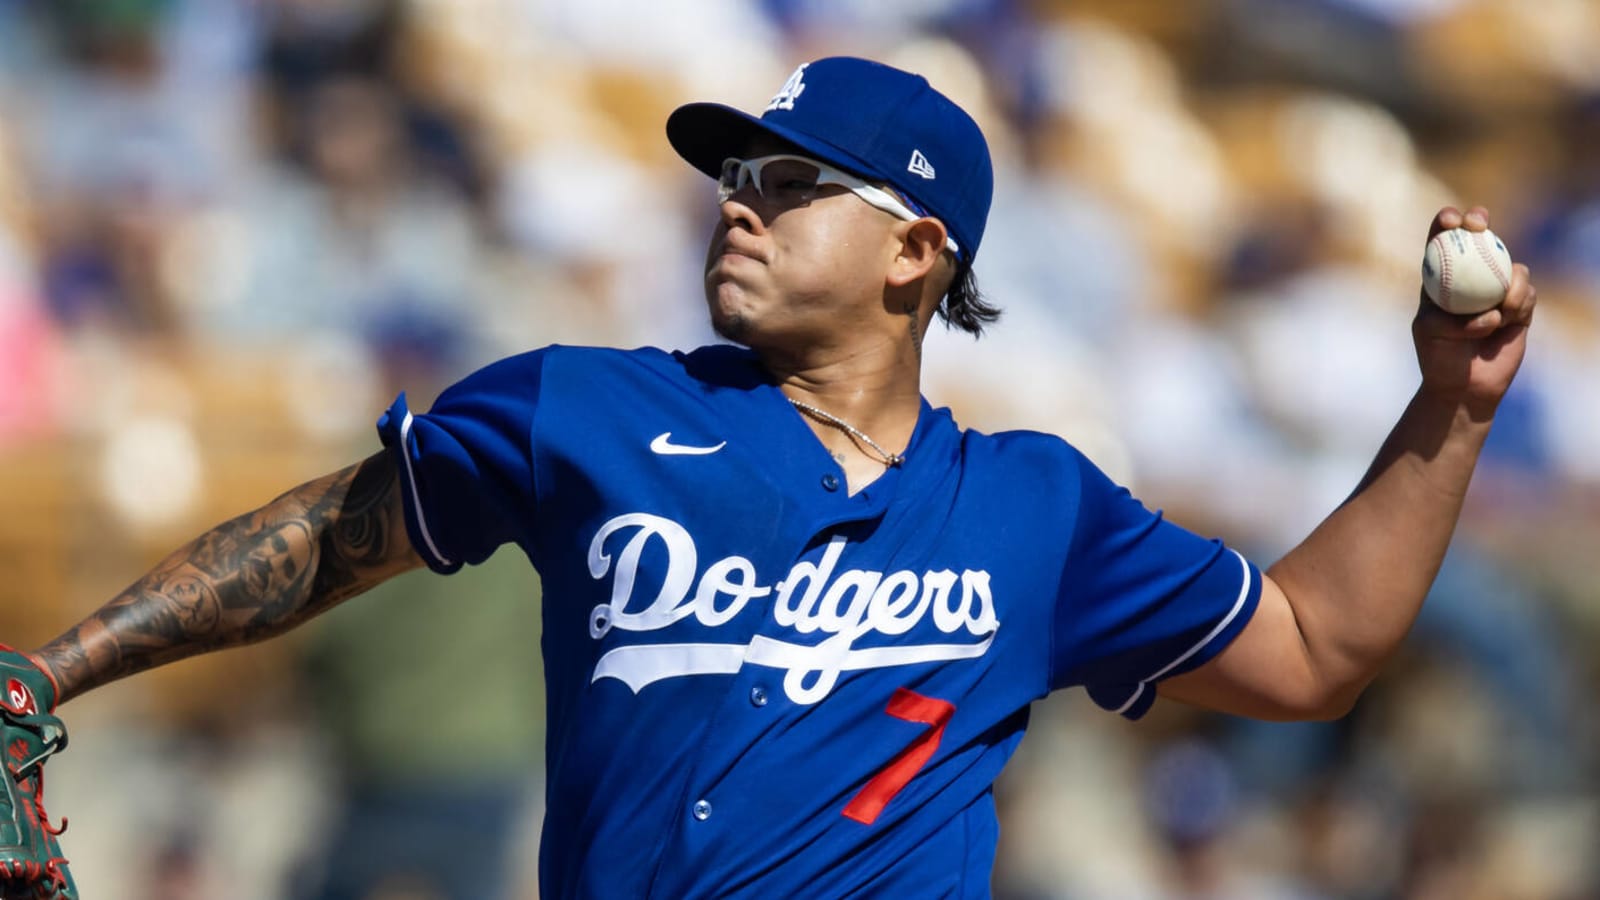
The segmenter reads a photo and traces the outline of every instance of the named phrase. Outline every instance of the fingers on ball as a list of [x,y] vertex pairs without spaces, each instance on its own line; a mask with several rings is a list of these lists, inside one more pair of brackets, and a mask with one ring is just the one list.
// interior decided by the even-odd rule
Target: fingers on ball
[[1531,275],[1527,266],[1522,264],[1514,264],[1510,287],[1502,307],[1511,321],[1525,322],[1529,320],[1537,303],[1537,290],[1531,282]]
[[1429,229],[1429,239],[1440,232],[1448,230],[1461,226],[1462,214],[1459,210],[1452,206],[1445,206],[1437,213]]

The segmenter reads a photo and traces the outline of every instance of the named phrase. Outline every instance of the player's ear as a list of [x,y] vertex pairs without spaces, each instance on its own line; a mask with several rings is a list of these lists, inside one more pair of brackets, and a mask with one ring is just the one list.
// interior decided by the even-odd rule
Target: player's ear
[[904,286],[927,276],[934,268],[946,248],[947,233],[943,224],[937,219],[925,217],[909,222],[902,223],[897,230],[899,241],[898,251],[887,276],[888,285],[897,287]]

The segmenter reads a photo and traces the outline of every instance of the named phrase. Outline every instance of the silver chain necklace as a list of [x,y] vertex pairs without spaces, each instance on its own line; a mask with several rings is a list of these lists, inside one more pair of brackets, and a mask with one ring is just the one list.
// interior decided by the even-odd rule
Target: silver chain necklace
[[905,455],[892,453],[885,450],[870,437],[841,418],[809,404],[793,398],[787,398],[793,406],[829,424],[841,429],[854,438],[862,442],[880,455],[885,466],[890,467],[900,467],[905,461]]

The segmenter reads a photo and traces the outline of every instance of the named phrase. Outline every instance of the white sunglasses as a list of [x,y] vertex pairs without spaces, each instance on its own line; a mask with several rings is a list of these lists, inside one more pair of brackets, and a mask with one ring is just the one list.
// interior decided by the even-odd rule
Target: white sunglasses
[[[758,195],[766,199],[786,204],[802,205],[816,199],[819,188],[832,183],[844,187],[870,205],[903,221],[914,221],[928,216],[914,211],[893,193],[819,161],[795,155],[769,155],[749,159],[729,158],[724,160],[718,182],[718,204],[725,202],[747,184],[753,185]],[[959,246],[953,238],[947,236],[946,248],[959,256]]]

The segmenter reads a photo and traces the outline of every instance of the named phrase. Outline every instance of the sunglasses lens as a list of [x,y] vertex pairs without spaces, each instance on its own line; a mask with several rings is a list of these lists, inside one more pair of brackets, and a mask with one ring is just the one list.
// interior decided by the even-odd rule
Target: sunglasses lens
[[759,191],[763,197],[771,199],[784,199],[796,201],[806,201],[815,195],[821,171],[815,164],[796,159],[776,159],[765,162],[759,173]]
[[782,156],[771,156],[745,160],[730,158],[723,163],[718,182],[718,204],[727,201],[746,185],[754,181],[757,194],[768,201],[789,204],[808,203],[816,197],[819,187],[825,183],[849,184],[842,174],[805,159]]

